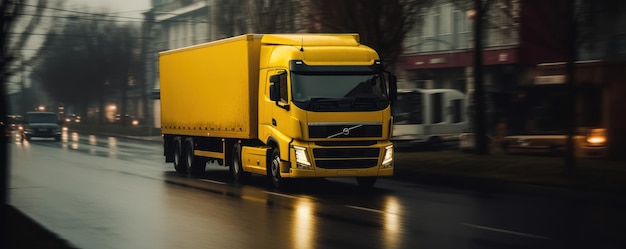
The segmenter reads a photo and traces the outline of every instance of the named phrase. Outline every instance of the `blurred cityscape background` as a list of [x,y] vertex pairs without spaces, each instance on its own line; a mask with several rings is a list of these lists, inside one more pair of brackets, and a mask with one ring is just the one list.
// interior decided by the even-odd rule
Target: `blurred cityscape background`
[[[564,132],[568,123],[568,103],[575,103],[575,128],[600,128],[605,132],[609,157],[623,157],[620,152],[626,151],[626,119],[622,113],[626,95],[626,79],[623,75],[626,60],[626,2],[606,0],[597,1],[587,0],[443,0],[343,1],[321,0],[151,0],[149,9],[127,13],[84,8],[73,9],[58,1],[34,0],[17,3],[20,10],[14,30],[8,33],[11,64],[6,66],[6,87],[9,106],[8,114],[18,115],[32,110],[53,111],[64,117],[65,121],[92,124],[118,124],[122,126],[139,126],[157,130],[160,124],[158,66],[158,52],[204,43],[247,33],[359,33],[362,43],[378,50],[387,68],[399,77],[399,86],[403,89],[455,89],[467,96],[460,108],[469,121],[465,131],[471,132],[476,109],[471,96],[476,87],[474,71],[474,49],[477,36],[482,40],[482,81],[485,105],[485,130],[490,137],[497,137],[499,125],[506,124],[505,134]],[[568,93],[567,61],[574,61],[573,92]],[[483,25],[479,36],[472,29],[477,16],[482,16]],[[478,15],[476,4],[481,5],[483,15]]]

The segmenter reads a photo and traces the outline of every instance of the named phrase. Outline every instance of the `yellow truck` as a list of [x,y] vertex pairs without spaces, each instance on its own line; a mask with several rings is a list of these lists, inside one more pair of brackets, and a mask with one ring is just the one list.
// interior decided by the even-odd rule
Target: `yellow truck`
[[204,173],[207,162],[214,162],[229,168],[235,181],[243,181],[253,173],[267,176],[273,186],[278,187],[289,178],[355,177],[360,186],[374,186],[377,177],[393,175],[393,146],[389,139],[392,129],[390,103],[396,99],[396,77],[384,69],[377,53],[371,48],[360,44],[358,34],[248,34],[159,53],[161,108],[161,124],[165,161],[173,163],[177,173]]

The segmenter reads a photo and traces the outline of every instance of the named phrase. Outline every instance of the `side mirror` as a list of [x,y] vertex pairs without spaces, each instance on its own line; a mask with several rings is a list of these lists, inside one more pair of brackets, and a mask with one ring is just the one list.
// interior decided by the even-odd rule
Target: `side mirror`
[[274,75],[270,76],[270,84],[271,82],[270,89],[270,100],[275,101],[280,101],[280,74],[276,74],[278,75]]
[[389,73],[389,98],[391,102],[395,102],[397,99],[397,80],[396,76]]

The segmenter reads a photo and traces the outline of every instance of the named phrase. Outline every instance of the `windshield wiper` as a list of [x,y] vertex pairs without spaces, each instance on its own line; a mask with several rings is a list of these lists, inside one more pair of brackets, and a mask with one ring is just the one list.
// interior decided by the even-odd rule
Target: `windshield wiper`
[[351,107],[354,107],[355,104],[357,104],[357,102],[365,102],[369,104],[375,104],[372,102],[381,101],[385,100],[379,97],[375,97],[373,96],[371,97],[354,97],[351,104]]
[[307,104],[307,108],[310,108],[312,104],[317,103],[331,103],[335,104],[342,100],[342,99],[333,98],[327,97],[311,97],[311,98],[305,101],[300,101]]

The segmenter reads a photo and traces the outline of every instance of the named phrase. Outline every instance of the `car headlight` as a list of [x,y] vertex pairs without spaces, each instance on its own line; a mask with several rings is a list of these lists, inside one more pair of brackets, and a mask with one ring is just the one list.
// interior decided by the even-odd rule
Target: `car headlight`
[[392,167],[393,157],[393,145],[388,145],[390,146],[385,147],[385,152],[382,164],[384,168]]
[[295,153],[296,163],[296,167],[300,169],[309,169],[311,168],[311,164],[309,160],[306,152],[306,148],[297,146],[293,146]]
[[606,130],[604,129],[591,129],[588,134],[586,138],[586,142],[592,146],[603,146],[606,142]]

